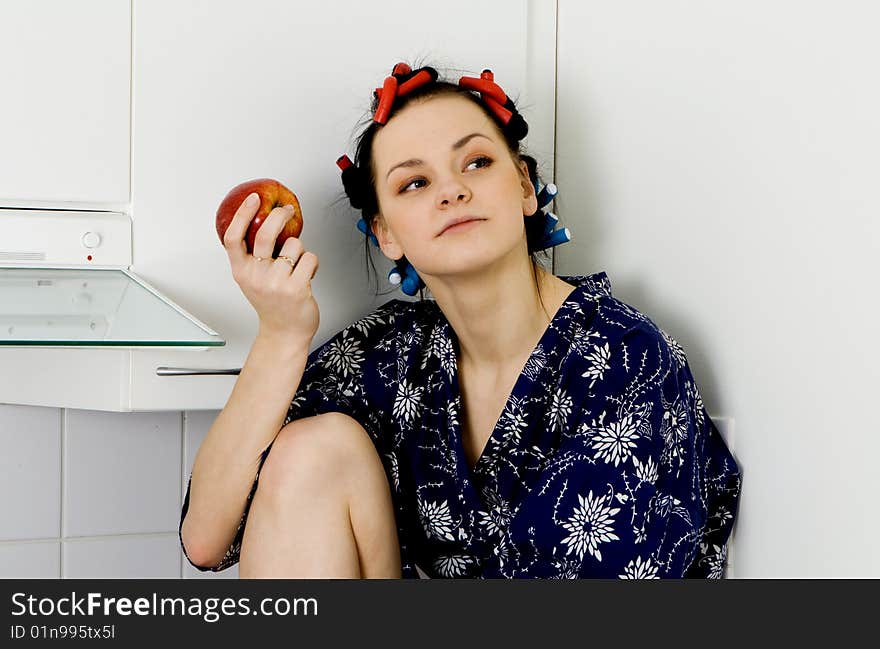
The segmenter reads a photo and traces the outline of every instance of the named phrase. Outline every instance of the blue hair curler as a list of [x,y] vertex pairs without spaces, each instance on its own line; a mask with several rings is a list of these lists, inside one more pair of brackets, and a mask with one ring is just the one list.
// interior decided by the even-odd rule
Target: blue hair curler
[[537,192],[537,184],[536,187],[538,206],[539,210],[544,207],[554,200],[558,193],[558,187],[553,183],[549,183],[539,192]]
[[357,227],[363,234],[367,235],[372,243],[377,247],[379,247],[379,243],[376,237],[372,232],[369,231],[365,222],[362,217],[357,223]]
[[545,237],[539,245],[538,250],[542,250],[557,246],[571,241],[571,231],[567,228],[562,228],[564,229],[554,231]]
[[404,276],[402,277],[397,267],[391,269],[388,275],[389,283],[393,285],[400,285],[401,290],[406,294],[412,296],[418,292],[419,288],[424,287],[423,282],[417,272],[408,261],[404,270]]

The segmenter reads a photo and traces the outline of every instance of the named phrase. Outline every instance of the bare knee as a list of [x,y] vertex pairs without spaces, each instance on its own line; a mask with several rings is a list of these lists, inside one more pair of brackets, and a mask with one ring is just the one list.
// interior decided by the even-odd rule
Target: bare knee
[[342,413],[334,412],[297,420],[283,427],[276,437],[261,470],[259,480],[261,489],[276,495],[290,494],[292,490],[305,488],[342,489],[349,493],[348,478],[350,474],[349,468],[361,464],[370,453],[376,454],[375,448],[365,430],[354,419]]

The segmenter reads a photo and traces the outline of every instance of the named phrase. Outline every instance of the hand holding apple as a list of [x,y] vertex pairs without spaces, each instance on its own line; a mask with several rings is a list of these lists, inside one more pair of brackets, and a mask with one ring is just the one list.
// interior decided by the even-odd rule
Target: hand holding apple
[[260,204],[246,232],[245,239],[247,251],[253,255],[256,233],[273,209],[289,204],[293,206],[293,215],[285,224],[275,243],[272,257],[277,258],[285,241],[291,237],[299,237],[303,226],[302,214],[298,199],[292,191],[276,180],[268,178],[260,178],[244,182],[231,189],[221,202],[216,214],[216,230],[222,245],[226,231],[237,211],[248,195],[255,192],[260,197]]
[[[228,254],[233,277],[259,316],[259,337],[269,340],[274,347],[287,346],[298,351],[307,349],[319,326],[319,309],[311,289],[311,281],[316,273],[319,260],[315,254],[306,250],[298,236],[302,229],[302,218],[297,197],[277,181],[270,179],[257,179],[240,184],[229,192],[218,209],[216,221],[217,233]],[[259,201],[245,202],[253,194]],[[262,233],[257,239],[257,231],[262,226]]]

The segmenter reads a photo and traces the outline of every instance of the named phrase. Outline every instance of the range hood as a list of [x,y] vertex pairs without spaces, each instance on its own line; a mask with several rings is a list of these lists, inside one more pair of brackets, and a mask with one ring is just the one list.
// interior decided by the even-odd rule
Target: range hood
[[132,222],[128,215],[121,212],[0,208],[0,347],[110,347],[136,349],[149,348],[209,348],[226,345],[219,334],[180,307],[131,271],[132,251]]

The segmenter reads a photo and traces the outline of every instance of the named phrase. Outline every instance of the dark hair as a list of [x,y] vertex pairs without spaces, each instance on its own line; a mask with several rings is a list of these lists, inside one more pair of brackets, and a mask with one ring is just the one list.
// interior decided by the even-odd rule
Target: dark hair
[[[367,226],[367,233],[364,238],[365,256],[365,267],[372,267],[373,274],[377,276],[376,296],[400,289],[396,287],[380,294],[378,286],[378,276],[370,254],[370,236],[372,223],[379,210],[375,184],[375,170],[373,166],[373,142],[377,132],[383,125],[372,121],[380,99],[374,94],[368,117],[355,127],[365,127],[357,138],[353,163],[358,173],[343,173],[344,189],[352,207],[361,211],[362,217]],[[527,126],[521,118],[517,119],[518,111],[506,126],[501,123],[476,92],[453,83],[439,80],[433,80],[400,97],[396,98],[388,116],[388,120],[410,103],[439,96],[460,96],[480,107],[492,120],[504,137],[509,152],[514,162],[521,160],[526,163],[531,182],[540,188],[541,184],[537,160],[526,153],[520,142],[527,132]],[[536,289],[540,298],[540,290],[537,275],[538,253],[548,257],[546,250],[535,250],[544,237],[544,219],[524,217],[524,221],[529,254],[531,258]],[[401,274],[408,263],[405,256],[395,262]],[[413,68],[411,75],[401,75],[400,83],[417,72],[422,68]],[[419,300],[424,300],[423,288],[419,288]]]

